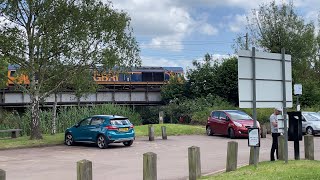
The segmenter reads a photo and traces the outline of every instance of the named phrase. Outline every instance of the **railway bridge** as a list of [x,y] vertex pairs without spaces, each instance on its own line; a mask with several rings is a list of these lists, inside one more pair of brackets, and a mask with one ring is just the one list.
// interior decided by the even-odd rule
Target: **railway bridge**
[[[96,92],[87,94],[80,98],[76,97],[75,93],[72,91],[65,91],[54,94],[52,94],[43,101],[40,105],[47,107],[53,106],[55,100],[59,106],[87,105],[100,104],[110,103],[128,105],[157,105],[162,104],[160,91],[160,87],[156,89],[140,89],[118,90],[99,90]],[[0,106],[5,107],[26,107],[31,103],[29,94],[24,93],[20,91],[5,90],[1,90],[0,97]]]

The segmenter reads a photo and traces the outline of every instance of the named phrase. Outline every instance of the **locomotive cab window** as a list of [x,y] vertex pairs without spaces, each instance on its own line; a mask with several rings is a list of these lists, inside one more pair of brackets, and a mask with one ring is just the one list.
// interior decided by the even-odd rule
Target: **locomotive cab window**
[[17,71],[10,71],[10,77],[14,77],[16,72]]

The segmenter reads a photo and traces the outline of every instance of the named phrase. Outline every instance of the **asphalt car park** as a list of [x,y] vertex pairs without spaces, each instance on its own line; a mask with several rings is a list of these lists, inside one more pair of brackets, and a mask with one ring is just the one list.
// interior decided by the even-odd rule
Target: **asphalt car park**
[[[137,138],[132,146],[127,147],[122,144],[113,144],[105,149],[100,149],[93,145],[82,145],[70,146],[62,145],[49,147],[24,149],[4,150],[0,151],[0,168],[6,171],[7,175],[7,179],[22,180],[37,180],[76,179],[76,162],[83,159],[89,160],[93,162],[93,179],[113,179],[120,180],[124,179],[137,180],[141,180],[143,172],[143,153],[149,152],[153,152],[157,154],[157,163],[158,179],[167,180],[187,179],[188,175],[188,147],[193,146],[200,146],[202,175],[218,171],[224,169],[226,164],[227,142],[232,141],[238,142],[238,166],[247,164],[249,159],[249,150],[247,139],[232,139],[222,136],[193,135],[191,136],[169,136],[167,140],[162,140],[159,136],[153,141],[148,141],[148,137]],[[260,161],[265,161],[269,160],[269,156],[272,138],[268,133],[267,138],[261,139],[260,156]],[[315,159],[320,160],[320,155],[317,151],[320,147],[320,137],[316,135],[314,144],[315,154]],[[294,155],[293,142],[289,142],[289,159],[294,159]],[[300,158],[304,159],[304,152],[303,141],[300,141]]]

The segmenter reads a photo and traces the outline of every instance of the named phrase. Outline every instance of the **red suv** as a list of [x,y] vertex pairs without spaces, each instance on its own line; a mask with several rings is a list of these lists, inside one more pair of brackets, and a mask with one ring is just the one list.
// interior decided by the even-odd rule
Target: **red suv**
[[[210,136],[214,134],[224,135],[228,135],[231,139],[238,137],[248,137],[248,129],[246,128],[253,127],[254,123],[254,121],[249,115],[242,111],[236,110],[217,110],[219,111],[214,111],[212,112],[210,117],[208,117],[208,121],[206,127],[206,132],[208,136]],[[260,124],[257,120],[257,124],[258,128],[260,128]]]

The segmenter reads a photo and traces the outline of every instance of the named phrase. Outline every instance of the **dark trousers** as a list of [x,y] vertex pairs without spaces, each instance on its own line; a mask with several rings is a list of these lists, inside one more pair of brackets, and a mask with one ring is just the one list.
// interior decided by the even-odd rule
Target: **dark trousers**
[[270,160],[273,161],[275,160],[274,155],[275,151],[276,152],[276,156],[278,160],[279,159],[278,152],[278,138],[280,135],[280,133],[272,133],[273,142],[272,143],[271,151],[270,156]]

